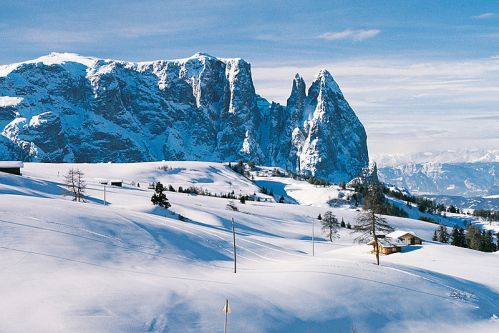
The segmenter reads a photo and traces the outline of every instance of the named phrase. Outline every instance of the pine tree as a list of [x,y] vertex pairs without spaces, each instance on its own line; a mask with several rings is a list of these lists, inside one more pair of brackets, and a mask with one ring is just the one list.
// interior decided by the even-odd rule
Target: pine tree
[[435,230],[432,238],[432,241],[438,241],[437,230]]
[[333,239],[338,237],[338,229],[339,225],[338,220],[334,214],[330,211],[327,211],[321,221],[322,229],[322,230],[327,236],[330,240],[332,243]]
[[384,196],[381,185],[378,181],[372,180],[367,184],[364,205],[364,211],[360,213],[357,218],[357,224],[353,229],[361,234],[355,239],[359,242],[365,242],[373,239],[377,265],[379,265],[379,250],[378,235],[382,233],[387,233],[394,230],[383,217],[379,216],[378,213],[382,211],[384,202]]
[[157,182],[155,188],[155,192],[151,198],[151,202],[155,205],[159,206],[163,208],[167,209],[172,206],[171,205],[168,200],[165,194],[164,193],[165,189],[161,182]]
[[455,246],[462,247],[466,247],[466,240],[464,232],[464,229],[459,227],[456,225],[454,225],[451,235],[451,244]]
[[343,218],[342,217],[341,223],[341,227],[345,228],[346,226],[346,225]]
[[363,242],[373,240],[376,258],[377,265],[379,265],[379,255],[378,236],[383,233],[388,233],[394,230],[388,223],[386,219],[376,214],[373,209],[368,209],[368,210],[359,214],[357,218],[357,225],[354,226],[354,230],[361,234],[355,239],[359,242]]
[[479,250],[481,246],[481,242],[482,234],[480,230],[477,226],[471,224],[467,227],[466,232],[466,241],[470,249]]
[[280,197],[278,202],[280,203],[284,203],[285,201],[284,197],[281,195],[281,197]]
[[437,241],[443,243],[447,243],[449,240],[449,235],[447,229],[447,227],[443,225],[439,225],[439,226],[436,231]]
[[493,240],[493,235],[491,231],[489,230],[487,231],[483,230],[482,233],[479,251],[489,252],[493,252],[496,251],[496,246]]

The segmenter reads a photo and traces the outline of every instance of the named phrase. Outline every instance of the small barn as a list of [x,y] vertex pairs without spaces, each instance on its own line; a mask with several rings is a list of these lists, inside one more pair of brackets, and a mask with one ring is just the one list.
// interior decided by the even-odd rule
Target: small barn
[[386,235],[387,238],[396,239],[403,242],[406,245],[421,245],[423,240],[414,233],[415,232],[400,230],[396,230]]
[[110,180],[110,185],[113,186],[122,187],[123,185],[123,180]]
[[21,168],[23,168],[23,162],[19,161],[0,161],[0,172],[7,173],[15,175],[22,175],[21,172]]

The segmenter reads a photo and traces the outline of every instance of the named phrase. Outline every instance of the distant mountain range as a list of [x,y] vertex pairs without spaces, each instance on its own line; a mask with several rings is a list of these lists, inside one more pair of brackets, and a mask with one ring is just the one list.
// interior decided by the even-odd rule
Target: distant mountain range
[[394,166],[399,166],[404,164],[413,163],[421,164],[430,162],[435,163],[468,163],[491,162],[499,162],[499,150],[495,149],[464,149],[460,150],[432,151],[410,154],[382,154],[371,156],[372,159],[377,162],[379,167]]
[[250,160],[260,164],[277,166],[327,179],[336,182],[349,180],[358,175],[368,163],[367,139],[365,130],[328,70],[321,70],[307,91],[304,80],[297,74],[293,81],[291,93],[286,105],[270,102],[257,95],[252,80],[250,64],[241,59],[226,59],[198,53],[189,58],[138,63],[86,57],[68,53],[53,53],[38,59],[0,67],[0,159],[17,159],[52,162],[128,162],[166,160],[202,160],[211,161]]
[[499,162],[453,163],[440,163],[429,162],[425,163],[410,163],[392,167],[385,166],[378,169],[379,176],[382,181],[408,190],[415,195],[440,196],[440,201],[451,204],[455,204],[461,207],[469,207],[495,209],[499,209]]

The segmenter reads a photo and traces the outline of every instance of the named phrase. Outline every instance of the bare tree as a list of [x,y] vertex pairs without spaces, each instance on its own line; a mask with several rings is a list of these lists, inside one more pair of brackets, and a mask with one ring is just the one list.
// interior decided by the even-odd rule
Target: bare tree
[[364,242],[372,240],[374,241],[374,250],[376,257],[377,265],[379,265],[379,248],[378,237],[379,235],[393,231],[393,229],[384,218],[378,215],[382,207],[383,201],[383,194],[381,185],[378,181],[374,181],[367,184],[367,190],[364,205],[364,211],[359,214],[356,221],[357,223],[353,230],[361,234],[355,239],[359,242]]
[[83,202],[84,195],[86,187],[86,183],[83,177],[84,173],[78,169],[70,169],[65,177],[65,183],[67,190],[68,194],[72,196],[74,201]]
[[322,218],[321,222],[322,228],[322,230],[327,236],[332,243],[333,239],[338,237],[338,231],[339,225],[338,220],[334,214],[330,211],[327,211]]
[[228,204],[226,205],[226,209],[233,211],[238,211],[238,207],[236,205],[233,200],[230,200]]

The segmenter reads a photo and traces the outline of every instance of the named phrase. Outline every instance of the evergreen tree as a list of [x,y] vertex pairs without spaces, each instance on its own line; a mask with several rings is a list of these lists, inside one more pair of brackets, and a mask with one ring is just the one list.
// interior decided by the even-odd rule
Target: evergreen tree
[[432,241],[438,241],[437,230],[438,229],[435,229],[432,239]]
[[322,229],[322,230],[327,236],[330,240],[332,243],[333,239],[338,237],[338,229],[339,225],[338,220],[334,214],[330,211],[327,211],[321,221]]
[[155,192],[151,198],[151,202],[155,205],[159,206],[163,208],[167,209],[172,206],[171,205],[168,200],[165,194],[164,193],[165,189],[161,182],[157,182],[155,188]]
[[464,232],[464,229],[459,227],[456,225],[454,225],[451,235],[451,244],[455,246],[462,247],[466,247],[466,240]]
[[281,197],[280,197],[278,202],[280,203],[284,203],[285,201],[284,197],[281,195]]
[[449,235],[447,229],[447,227],[443,225],[439,225],[439,226],[436,231],[437,241],[443,243],[448,243],[449,239]]
[[492,231],[488,230],[488,231],[483,230],[482,233],[479,251],[489,252],[493,252],[496,251],[496,246],[493,240],[493,236]]
[[346,226],[346,225],[343,218],[342,217],[341,223],[341,227],[345,228]]
[[245,196],[241,196],[240,199],[239,198],[241,204],[245,204],[246,200]]
[[173,186],[170,184],[168,188],[169,191],[172,192],[176,192]]
[[361,242],[373,239],[377,265],[379,265],[379,250],[378,235],[381,233],[387,233],[393,231],[393,229],[384,218],[378,215],[383,209],[384,199],[383,188],[379,182],[375,180],[370,180],[367,184],[364,205],[364,211],[359,214],[357,218],[357,225],[353,228],[361,234],[355,239],[360,242]]
[[482,241],[481,242],[482,234],[480,230],[477,226],[471,224],[467,227],[466,232],[466,241],[468,245],[469,248],[476,250],[480,250]]

